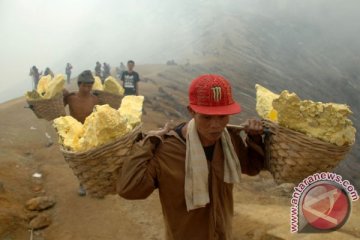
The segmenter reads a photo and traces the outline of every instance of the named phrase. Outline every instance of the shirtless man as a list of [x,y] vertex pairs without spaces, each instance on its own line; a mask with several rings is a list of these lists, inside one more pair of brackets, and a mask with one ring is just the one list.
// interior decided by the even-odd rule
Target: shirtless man
[[[81,73],[78,77],[78,85],[79,91],[77,92],[69,93],[65,88],[63,93],[64,97],[64,106],[69,105],[70,115],[80,122],[84,124],[85,118],[91,114],[95,105],[98,104],[98,98],[91,93],[93,84],[94,82],[94,78],[90,70],[86,70]],[[81,184],[78,192],[80,196],[86,196],[86,191]]]

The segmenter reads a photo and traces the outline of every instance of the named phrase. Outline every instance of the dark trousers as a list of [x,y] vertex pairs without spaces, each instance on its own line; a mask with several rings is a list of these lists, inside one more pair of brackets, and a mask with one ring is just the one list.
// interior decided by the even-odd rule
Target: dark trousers
[[124,96],[125,94],[125,96],[130,95],[136,95],[136,89],[132,88],[125,88]]

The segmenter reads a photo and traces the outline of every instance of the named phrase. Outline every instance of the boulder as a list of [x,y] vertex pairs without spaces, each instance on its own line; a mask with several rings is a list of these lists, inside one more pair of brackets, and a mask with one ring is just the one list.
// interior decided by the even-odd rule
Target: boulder
[[52,222],[50,215],[49,215],[46,213],[40,213],[40,214],[31,220],[29,224],[29,228],[35,230],[45,228],[49,226]]
[[33,198],[27,201],[25,205],[26,209],[33,211],[39,211],[47,209],[55,205],[55,200],[53,197],[43,196],[41,197],[39,197]]

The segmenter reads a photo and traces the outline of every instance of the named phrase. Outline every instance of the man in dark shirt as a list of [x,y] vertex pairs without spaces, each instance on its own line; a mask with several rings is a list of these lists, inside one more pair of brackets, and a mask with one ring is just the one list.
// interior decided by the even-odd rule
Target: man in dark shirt
[[123,82],[123,86],[125,90],[124,96],[125,95],[138,95],[138,91],[139,91],[138,87],[138,83],[140,80],[139,75],[137,72],[133,71],[135,64],[133,60],[129,60],[127,64],[128,70],[129,71],[124,71],[122,74],[121,79]]

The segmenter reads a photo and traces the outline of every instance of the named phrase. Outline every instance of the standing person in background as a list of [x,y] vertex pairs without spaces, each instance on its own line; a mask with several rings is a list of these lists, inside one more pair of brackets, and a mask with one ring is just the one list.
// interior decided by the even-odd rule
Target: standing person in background
[[125,95],[138,95],[139,90],[138,86],[138,82],[140,81],[139,75],[137,72],[133,71],[135,64],[136,63],[132,60],[129,60],[127,64],[128,70],[123,72],[121,78],[121,79],[123,82],[123,86],[125,90],[124,96]]
[[97,61],[96,63],[95,70],[95,76],[99,77],[101,80],[101,66],[100,62]]
[[105,79],[111,75],[111,70],[110,65],[104,62],[103,65],[103,83]]
[[121,77],[122,73],[119,67],[116,67],[115,70],[116,75],[118,78],[119,80]]
[[121,62],[120,65],[120,70],[125,71],[126,69],[126,68],[123,62]]
[[[86,117],[91,114],[95,105],[98,104],[98,98],[92,94],[92,88],[95,80],[90,70],[86,70],[81,73],[78,77],[78,88],[79,88],[78,92],[69,93],[65,88],[63,92],[64,98],[64,106],[69,105],[70,115],[83,124],[84,124]],[[79,196],[86,196],[86,191],[81,184],[78,192]]]
[[44,76],[51,75],[52,78],[54,78],[54,74],[50,68],[48,67],[47,67],[44,72]]
[[67,76],[67,83],[70,84],[70,79],[73,66],[69,63],[67,63],[65,71]]
[[119,78],[121,79],[122,74],[126,69],[126,68],[123,62],[121,62],[120,65],[120,71]]
[[38,68],[34,65],[30,70],[30,71],[29,75],[32,76],[33,80],[33,85],[34,83],[33,89],[36,89],[37,86],[39,81],[40,75],[42,73],[39,73]]

